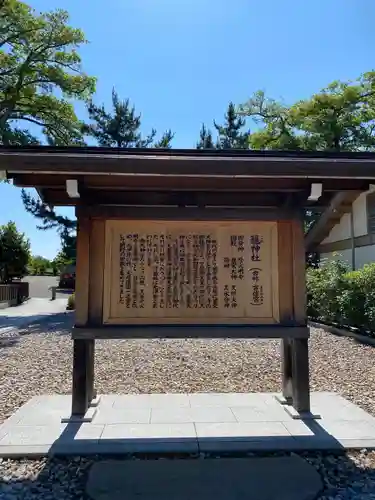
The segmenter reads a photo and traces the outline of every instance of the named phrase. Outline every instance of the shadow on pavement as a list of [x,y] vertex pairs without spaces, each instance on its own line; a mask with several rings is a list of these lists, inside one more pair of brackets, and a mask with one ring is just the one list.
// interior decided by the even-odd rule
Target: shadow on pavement
[[[237,500],[241,498],[253,498],[257,500],[327,500],[333,498],[368,498],[372,498],[375,491],[375,470],[364,462],[359,467],[343,449],[339,450],[340,444],[316,422],[304,421],[313,432],[306,440],[301,450],[282,452],[283,447],[292,446],[295,438],[260,436],[253,445],[254,451],[234,452],[203,452],[206,448],[219,446],[217,437],[203,439],[193,452],[180,453],[182,439],[153,439],[155,453],[128,453],[130,443],[132,450],[150,448],[150,439],[126,439],[104,440],[99,448],[97,440],[85,440],[75,439],[82,425],[76,423],[68,424],[50,450],[50,455],[37,476],[31,480],[14,477],[8,478],[6,484],[10,492],[12,488],[26,496],[40,488],[46,496],[53,495],[59,490],[60,498],[87,498],[85,491],[89,476],[91,484],[90,494],[95,490],[108,496],[90,496],[90,498],[103,498],[137,500],[152,500],[156,499],[171,500]],[[275,459],[270,469],[259,464],[264,458]],[[307,450],[324,442],[327,448],[323,451]],[[242,443],[247,438],[239,436],[235,440]],[[291,463],[287,463],[279,457],[289,457]],[[112,463],[98,467],[100,461]],[[159,451],[169,448],[169,452]],[[66,478],[61,483],[59,477]]]
[[[163,455],[154,454],[122,455],[87,457],[49,457],[36,473],[30,474],[28,478],[23,478],[23,473],[16,474],[17,467],[14,462],[9,462],[13,466],[0,485],[0,497],[2,493],[7,498],[30,498],[60,498],[69,499],[88,498],[86,488],[90,471],[97,461],[121,460],[124,465],[124,473],[129,468],[137,467],[138,487],[121,497],[130,500],[154,500],[158,499],[169,500],[192,500],[237,500],[241,498],[252,498],[260,500],[264,497],[246,489],[240,497],[237,492],[216,491],[222,477],[233,484],[233,471],[240,464],[250,459],[255,460],[259,457],[299,456],[313,467],[320,476],[322,483],[320,492],[309,499],[318,500],[368,498],[373,498],[375,477],[375,470],[368,466],[359,467],[346,453],[312,452],[295,453],[252,454],[251,459],[248,454],[215,454],[204,457],[198,454],[184,455],[175,454]],[[143,483],[148,482],[150,470],[154,464],[158,467],[162,458],[164,473],[154,477],[152,482],[153,492],[152,496],[140,495]],[[283,495],[283,483],[279,481],[276,496],[268,496],[266,500],[290,500],[290,496]],[[19,464],[19,469],[37,471],[36,460],[22,460]],[[217,472],[218,476],[206,475],[207,463],[217,461],[226,462],[220,467],[212,466]],[[178,484],[178,498],[170,495],[171,491],[166,480],[174,472],[172,480]],[[195,478],[189,471],[192,462],[195,462]],[[290,478],[284,477],[290,492],[291,487]],[[243,474],[250,475],[245,466],[240,467]],[[300,488],[298,498],[303,498],[303,488]],[[102,497],[117,500],[117,495]],[[179,462],[179,472],[174,465],[174,462]],[[230,465],[232,461],[237,461],[235,468]],[[195,494],[194,497],[189,496],[193,488]],[[210,485],[216,481],[210,492]],[[269,481],[275,481],[271,475]]]
[[[0,327],[0,349],[13,346],[19,342],[23,336],[36,334],[51,333],[56,333],[56,335],[70,335],[74,322],[74,311],[67,311],[65,312],[38,316],[37,320],[34,315],[18,317],[18,316],[7,317],[7,322],[5,327]],[[19,324],[22,320],[22,325]]]
[[72,295],[74,293],[74,289],[62,289],[58,288],[56,291],[57,295],[57,297],[60,295]]

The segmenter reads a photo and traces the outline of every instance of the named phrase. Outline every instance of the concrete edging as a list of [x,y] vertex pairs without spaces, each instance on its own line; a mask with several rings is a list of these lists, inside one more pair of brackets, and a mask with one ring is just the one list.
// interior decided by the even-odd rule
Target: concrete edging
[[350,330],[329,325],[312,321],[307,322],[311,327],[323,329],[325,331],[332,334],[349,338],[351,338],[361,343],[368,345],[375,346],[375,338],[371,338],[364,335],[358,334],[350,331]]

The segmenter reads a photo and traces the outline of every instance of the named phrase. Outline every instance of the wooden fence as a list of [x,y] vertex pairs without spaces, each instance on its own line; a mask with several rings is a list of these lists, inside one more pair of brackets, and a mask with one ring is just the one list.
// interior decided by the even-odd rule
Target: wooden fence
[[16,305],[21,303],[26,300],[29,296],[29,282],[19,282],[18,283],[4,284],[0,284],[0,307],[4,307]]

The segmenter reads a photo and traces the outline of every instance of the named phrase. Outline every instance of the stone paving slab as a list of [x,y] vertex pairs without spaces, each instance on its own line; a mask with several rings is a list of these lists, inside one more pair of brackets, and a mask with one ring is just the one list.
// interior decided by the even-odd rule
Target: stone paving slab
[[40,298],[31,298],[27,301],[19,306],[0,308],[0,345],[9,343],[18,339],[20,335],[20,331],[38,323],[48,318],[61,314],[71,314],[66,312],[67,298],[62,298],[52,301],[48,299]]
[[253,498],[259,500],[314,500],[323,488],[322,480],[315,468],[298,456],[284,457],[232,459],[208,460],[191,459],[181,460],[150,460],[144,461],[116,460],[96,462],[89,471],[86,489],[88,496],[94,500],[203,500],[238,499]]
[[65,298],[59,298],[53,301],[46,298],[31,298],[22,304],[17,306],[4,308],[0,310],[0,323],[1,327],[12,326],[18,327],[17,319],[23,324],[28,321],[36,321],[41,317],[61,313],[66,311],[67,297]]
[[174,452],[179,453],[255,451],[290,450],[325,450],[375,448],[375,418],[352,403],[333,393],[311,393],[312,411],[321,415],[321,420],[294,420],[276,399],[277,393],[244,394],[228,393],[192,394],[101,395],[92,423],[62,423],[62,419],[69,415],[72,398],[68,395],[55,395],[35,396],[19,409],[0,426],[0,457],[70,454],[80,455],[148,452],[163,453]]

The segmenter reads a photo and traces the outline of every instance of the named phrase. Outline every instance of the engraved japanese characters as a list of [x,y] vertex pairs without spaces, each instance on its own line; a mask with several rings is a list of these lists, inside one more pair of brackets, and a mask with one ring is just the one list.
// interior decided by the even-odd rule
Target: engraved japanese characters
[[177,222],[142,221],[137,223],[125,221],[111,221],[112,227],[108,234],[110,238],[110,247],[107,251],[107,262],[111,265],[110,302],[110,316],[118,323],[123,318],[125,322],[152,323],[155,318],[157,323],[167,322],[224,323],[227,318],[232,323],[249,323],[252,318],[257,322],[275,322],[277,313],[274,306],[274,288],[277,284],[273,271],[277,265],[277,255],[274,250],[277,236],[275,223],[211,222]]

